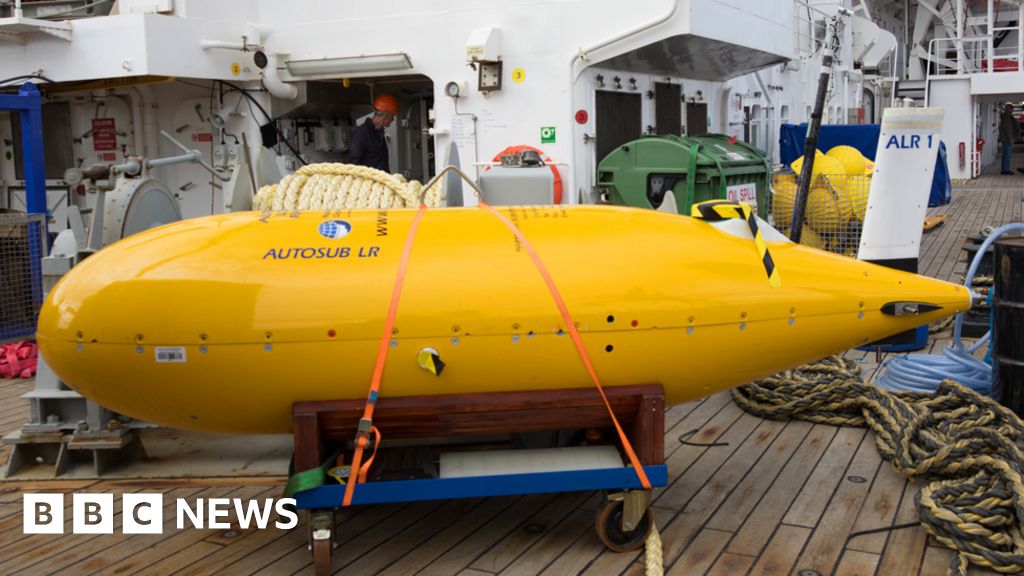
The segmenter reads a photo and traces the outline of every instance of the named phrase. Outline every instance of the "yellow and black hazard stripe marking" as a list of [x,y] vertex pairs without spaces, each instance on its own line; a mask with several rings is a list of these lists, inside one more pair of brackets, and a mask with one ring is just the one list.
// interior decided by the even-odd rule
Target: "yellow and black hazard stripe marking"
[[417,356],[417,360],[420,367],[439,377],[446,364],[441,361],[440,355],[436,349],[427,347],[422,349]]
[[711,222],[721,221],[729,219],[743,219],[747,224],[753,237],[755,246],[758,251],[767,274],[770,286],[775,287],[781,286],[781,280],[765,240],[758,227],[756,217],[749,203],[724,200],[711,200],[694,204],[691,209],[691,216]]

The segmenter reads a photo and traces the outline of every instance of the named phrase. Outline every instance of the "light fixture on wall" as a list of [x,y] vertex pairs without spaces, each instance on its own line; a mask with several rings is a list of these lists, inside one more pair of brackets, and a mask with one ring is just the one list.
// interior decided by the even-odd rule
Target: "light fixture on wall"
[[404,53],[394,53],[390,54],[364,55],[350,57],[344,57],[286,61],[285,65],[292,76],[306,76],[337,75],[361,73],[409,70],[413,67],[409,56]]

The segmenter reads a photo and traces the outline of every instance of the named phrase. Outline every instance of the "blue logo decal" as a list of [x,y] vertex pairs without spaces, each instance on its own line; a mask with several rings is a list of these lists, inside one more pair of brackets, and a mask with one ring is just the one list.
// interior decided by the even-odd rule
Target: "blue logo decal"
[[339,239],[348,235],[351,231],[352,227],[348,222],[341,220],[329,220],[321,223],[318,227],[318,232],[324,237],[330,239]]

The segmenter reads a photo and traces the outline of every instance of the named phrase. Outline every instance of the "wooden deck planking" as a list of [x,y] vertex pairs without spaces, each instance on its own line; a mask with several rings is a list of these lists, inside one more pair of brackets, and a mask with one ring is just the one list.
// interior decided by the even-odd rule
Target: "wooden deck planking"
[[[966,225],[962,230],[964,240],[967,235],[979,233],[986,226],[996,226],[1001,222],[995,219],[997,207],[1001,202],[1006,193],[976,192],[988,196],[989,200],[982,209],[966,212],[965,220]],[[964,267],[962,252],[955,258],[942,259],[936,277],[953,280],[958,280],[953,271],[962,272]],[[959,244],[951,247],[950,251],[957,250],[962,244],[963,240],[958,238]]]
[[765,494],[740,527],[728,550],[734,553],[758,556],[769,541],[807,479],[812,473],[836,434],[837,428],[820,425],[815,425]]
[[[20,553],[24,549],[31,549],[41,539],[40,535],[27,535],[22,533],[22,520],[20,507],[11,506],[15,513],[4,517],[4,519],[0,524],[0,541],[5,544],[0,550],[0,561],[4,561]],[[70,518],[72,502],[71,497],[65,496],[64,501],[63,513],[65,518]],[[111,492],[109,488],[99,483],[94,483],[87,488],[92,492]],[[55,489],[50,493],[70,494],[72,489]]]
[[551,503],[529,519],[522,528],[511,533],[476,558],[470,567],[498,574],[507,568],[548,533],[551,527],[556,526],[584,502],[586,495],[567,494],[557,496]]
[[[738,446],[742,445],[762,420],[739,410],[738,416],[724,433],[720,434],[714,425],[706,427],[699,433],[691,437],[691,441],[718,444],[703,448],[703,452],[684,473],[655,497],[654,504],[660,507],[681,510],[688,504],[695,494],[708,484],[711,478]],[[732,420],[732,412],[739,409],[735,404],[730,404],[719,413],[727,415],[725,420]],[[672,456],[699,451],[700,447],[685,445]],[[710,424],[716,424],[715,419]]]
[[1007,223],[1024,221],[1024,188],[993,190],[964,188],[957,190],[950,205],[929,209],[929,215],[946,214],[948,221],[941,227],[923,235],[920,273],[943,279],[958,281],[966,266],[961,259],[961,248],[968,235],[979,233],[986,226],[997,227]]
[[543,537],[517,557],[515,561],[498,573],[504,576],[522,576],[542,573],[578,540],[582,539],[593,544],[598,543],[593,534],[594,515],[588,511],[578,509],[573,511],[560,522],[545,533]]
[[[5,541],[5,556],[1,561],[5,570],[14,571],[40,564],[46,564],[45,569],[49,570],[57,568],[56,563],[49,560],[54,553],[61,552],[61,561],[66,562],[70,559],[90,554],[99,548],[109,546],[105,538],[98,535],[72,534],[63,539],[55,539],[51,537],[29,536],[24,542],[29,546],[20,547],[12,541],[0,535],[0,541]],[[116,513],[114,519],[115,523],[119,523],[121,518],[120,513]],[[70,506],[65,512],[65,519],[70,518]],[[16,532],[21,532],[20,521]]]
[[[733,405],[727,394],[718,394],[701,400],[697,405],[675,424],[670,427],[666,420],[665,453],[666,462],[679,451],[691,446],[679,442],[679,438],[684,437],[693,443],[706,442],[722,430],[722,426],[726,426],[740,416],[729,408],[732,420],[728,422],[724,420],[708,427],[708,422],[717,417],[722,410]],[[692,454],[694,460],[703,452],[703,448],[697,447],[697,451]],[[699,432],[702,438],[696,437]]]
[[807,422],[791,421],[786,423],[785,428],[765,451],[759,461],[751,467],[748,474],[707,522],[708,527],[735,532],[740,529],[747,517],[759,503],[774,481],[808,434],[813,425]]
[[[716,513],[721,506],[730,501],[737,488],[756,468],[756,463],[752,469],[750,464],[757,461],[767,452],[767,448],[777,437],[786,424],[782,422],[761,420],[757,426],[747,438],[703,484],[699,491],[689,500],[683,510],[702,519],[708,519]],[[721,454],[720,458],[726,458],[725,449],[720,449]]]
[[835,572],[835,576],[871,576],[875,574],[879,559],[879,555],[859,551],[847,550],[843,555],[841,560]]
[[[915,520],[914,495],[920,485],[909,483],[879,458],[870,432],[805,423],[762,421],[738,410],[726,392],[671,408],[666,414],[666,452],[671,484],[657,493],[652,508],[662,534],[666,574],[783,574],[807,568],[834,575],[943,574],[954,554],[930,541],[921,527],[905,528],[847,539],[851,533]],[[490,576],[496,574],[583,574],[598,576],[643,573],[643,556],[637,553],[615,554],[603,549],[591,529],[597,500],[592,494],[563,494],[359,507],[337,513],[335,574],[400,574]],[[0,565],[4,573],[47,574],[175,574],[183,576],[311,573],[304,520],[296,530],[175,530],[169,525],[163,535],[101,535],[27,536],[20,534],[21,494],[25,491],[159,491],[165,494],[165,525],[175,499],[230,495],[269,497],[279,492],[278,480],[228,479],[179,481],[69,481],[0,483],[0,542]],[[957,261],[964,238],[984,226],[1024,219],[1024,190],[956,190],[952,205],[929,210],[947,215],[947,223],[923,236],[921,272],[956,281],[965,265]],[[0,431],[11,431],[23,423],[28,404],[19,396],[31,389],[31,381],[0,381]],[[874,352],[849,351],[869,379],[877,369]],[[697,446],[678,442],[681,435],[691,443],[727,443],[723,446]],[[936,341],[930,347],[936,351],[948,340]],[[971,574],[992,574],[972,567]]]
[[995,224],[991,218],[994,212],[993,208],[999,203],[1004,193],[976,192],[989,200],[982,209],[974,210],[965,210],[961,211],[963,224],[959,233],[955,239],[951,238],[955,243],[948,247],[949,252],[959,252],[954,258],[939,258],[936,276],[940,278],[952,280],[959,280],[959,274],[963,272],[966,254],[961,250],[963,243],[967,236],[979,233],[986,225]]
[[[886,547],[879,564],[879,574],[896,576],[918,574],[923,560],[924,549],[928,539],[924,529],[918,525],[913,527],[894,530],[890,533]],[[902,524],[916,521],[917,515],[914,503],[914,497],[921,487],[921,482],[908,482],[903,493],[899,509],[896,516],[895,523]]]
[[929,209],[929,215],[945,214],[947,218],[945,224],[941,227],[923,234],[921,255],[919,259],[919,269],[921,273],[936,277],[937,266],[933,267],[933,263],[941,264],[941,257],[936,261],[936,256],[940,254],[948,254],[951,248],[963,231],[965,224],[962,214],[965,208],[969,204],[963,195],[957,194],[950,205]]
[[[34,554],[34,563],[27,563],[22,566],[28,574],[51,574],[109,548],[117,546],[132,536],[116,533],[112,535],[69,535],[59,538],[49,538],[49,542],[38,547],[39,552]],[[165,494],[164,518],[173,513],[175,497],[190,497],[203,489],[195,488],[182,490],[173,490]],[[120,518],[119,514],[115,519],[115,526],[119,524]]]
[[755,557],[726,553],[722,553],[715,563],[707,573],[707,576],[733,576],[742,574],[746,574],[753,565],[756,559]]
[[[961,247],[968,236],[977,232],[973,227],[975,214],[967,208],[971,205],[964,196],[957,196],[959,203],[952,212],[944,227],[949,229],[936,236],[930,251],[926,250],[927,259],[921,263],[921,272],[927,275],[944,279],[952,279],[947,276],[942,276],[941,269],[944,263],[955,265],[959,260],[962,254]],[[933,239],[930,234],[923,237],[923,243]]]
[[666,573],[667,576],[688,576],[694,574],[702,574],[709,570],[730,539],[733,537],[733,533],[711,529],[705,529],[700,532],[679,558]]
[[[892,525],[906,482],[905,478],[894,473],[886,463],[882,463],[876,473],[867,496],[851,531],[853,533],[870,530]],[[882,554],[887,538],[887,533],[874,533],[851,538],[847,544],[847,549],[876,554]],[[870,437],[867,441],[873,443],[875,439]]]
[[[259,556],[264,547],[280,540],[286,534],[275,530],[249,530],[243,532],[230,544],[208,555],[203,562],[197,562],[184,566],[180,566],[172,573],[178,576],[210,576],[228,573],[231,566],[250,555]],[[400,506],[382,506],[376,511],[375,520],[386,516],[397,511]],[[347,520],[356,513],[352,511],[343,511],[337,515]],[[272,561],[266,560],[267,564]]]
[[[13,542],[13,539],[9,539],[2,534],[12,528],[21,528],[20,508],[13,506],[6,507],[0,507],[0,541],[9,542]],[[89,487],[97,485],[97,481],[89,481],[87,482],[77,483],[71,486],[57,487],[47,490],[51,493],[69,493],[75,491],[81,491]],[[7,503],[20,503],[22,498],[22,491],[18,490],[4,495],[4,499],[0,499],[0,505]],[[70,509],[70,499],[65,505],[65,510]],[[34,491],[30,487],[24,492]]]
[[758,555],[758,559],[751,572],[751,576],[764,576],[789,573],[807,540],[812,533],[812,529],[785,525],[780,525],[774,533],[763,553]]
[[815,527],[830,501],[836,487],[843,479],[851,459],[866,435],[866,430],[859,428],[845,428],[839,430],[823,456],[815,467],[813,472],[783,518],[783,522],[787,524],[808,527]]
[[[387,545],[380,545],[369,554],[365,554],[346,566],[346,570],[358,574],[372,574],[381,573],[389,570],[390,565],[402,558],[409,551],[419,547],[439,531],[452,525],[481,504],[481,500],[454,500],[444,502],[430,513],[386,539]],[[282,572],[275,570],[265,570],[257,573],[264,576],[271,576]],[[346,551],[342,548],[338,551],[343,558]],[[343,547],[345,541],[340,541]]]
[[[373,507],[356,513],[352,519],[341,523],[336,530],[336,541],[340,544],[333,557],[332,566],[337,572],[375,550],[394,536],[425,518],[429,518],[443,503],[439,502],[416,502],[401,507],[401,513],[394,513],[386,507],[382,512]],[[272,545],[261,549],[257,554],[248,556],[226,568],[223,573],[240,575],[259,574],[292,574],[311,566],[311,557],[307,549],[307,536],[305,532],[292,531]],[[280,550],[281,554],[264,554],[267,549]]]
[[[209,535],[186,546],[177,552],[141,569],[138,574],[166,575],[177,571],[184,567],[195,565],[228,546],[234,544],[238,539],[259,531],[251,525],[243,530],[236,519],[233,519],[229,530],[214,531]],[[256,492],[254,498],[261,501],[269,498],[273,498],[280,494],[280,488],[271,488]]]
[[829,501],[815,517],[821,521],[815,523],[815,530],[796,564],[798,570],[810,569],[823,573],[828,573],[836,566],[847,542],[847,537],[850,532],[870,487],[866,480],[874,476],[881,463],[881,459],[871,440],[865,437],[861,442],[848,466],[841,475],[840,480]]
[[560,576],[566,574],[579,574],[591,564],[600,551],[600,546],[594,546],[598,539],[592,529],[594,514],[590,514],[589,519],[591,524],[587,526],[581,535],[561,554],[548,564],[544,570],[540,572],[541,576]]
[[419,573],[463,541],[487,524],[493,522],[502,523],[506,515],[510,513],[512,507],[520,503],[523,499],[512,497],[506,498],[491,498],[460,517],[457,521],[440,530],[419,546],[407,551],[402,557],[388,567],[388,574],[398,576],[411,575]]
[[426,576],[441,576],[457,572],[461,568],[471,564],[487,551],[506,538],[514,531],[526,531],[526,527],[541,511],[554,503],[555,499],[562,496],[542,495],[532,495],[519,498],[509,498],[515,501],[499,518],[487,523],[463,539],[454,544],[446,551],[427,565],[419,574]]
[[[91,555],[80,564],[71,565],[61,574],[93,574],[127,576],[146,569],[167,557],[173,555],[208,536],[213,531],[192,529],[179,531],[174,529],[172,514],[170,519],[165,519],[165,533],[160,535],[138,535],[132,536],[119,545],[106,548],[102,553]],[[204,497],[210,498],[216,497],[227,498],[247,498],[255,496],[262,488],[244,486],[235,488],[219,487],[211,489]]]
[[951,550],[944,548],[940,548],[933,546],[927,546],[919,574],[921,576],[946,576],[951,562],[955,558],[955,553]]

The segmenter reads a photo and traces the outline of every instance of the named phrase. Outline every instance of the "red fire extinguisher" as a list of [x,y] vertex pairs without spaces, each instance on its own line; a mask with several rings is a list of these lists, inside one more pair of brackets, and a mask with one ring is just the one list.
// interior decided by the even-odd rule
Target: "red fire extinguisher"
[[972,178],[980,175],[981,156],[985,141],[984,139],[980,137],[976,139],[976,148],[972,162]]

